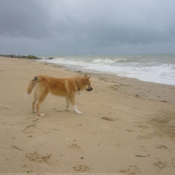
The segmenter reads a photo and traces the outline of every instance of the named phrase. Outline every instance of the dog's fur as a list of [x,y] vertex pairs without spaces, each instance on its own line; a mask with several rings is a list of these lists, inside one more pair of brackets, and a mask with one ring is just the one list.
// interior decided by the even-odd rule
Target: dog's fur
[[62,96],[66,98],[66,110],[70,110],[69,105],[70,107],[70,102],[73,107],[75,112],[79,114],[82,113],[82,112],[77,109],[75,102],[75,96],[79,91],[83,90],[92,91],[93,89],[90,84],[90,80],[86,73],[86,75],[82,76],[82,77],[62,78],[57,78],[41,75],[36,76],[33,80],[31,80],[28,86],[27,91],[27,95],[29,95],[32,91],[34,88],[34,100],[32,104],[32,111],[35,112],[35,106],[39,116],[44,116],[44,114],[40,113],[40,106],[41,104],[45,99],[48,93],[50,93],[54,95]]

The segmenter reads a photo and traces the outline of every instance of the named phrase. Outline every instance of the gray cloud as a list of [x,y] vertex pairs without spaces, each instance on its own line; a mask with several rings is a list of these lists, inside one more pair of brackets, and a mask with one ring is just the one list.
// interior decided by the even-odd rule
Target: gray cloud
[[[22,0],[6,1],[2,0],[1,2],[0,11],[0,23],[1,21],[0,34],[1,36],[18,37],[40,38],[48,36],[51,31],[48,26],[52,18],[48,10],[47,12],[47,8],[43,3],[39,3],[39,1],[32,0],[28,1],[27,0],[21,1]],[[47,22],[48,20],[48,25],[47,24],[46,20]]]
[[118,0],[114,1],[110,0],[77,0],[73,1],[67,0],[12,0],[1,0],[0,11],[0,53],[5,54],[24,54],[47,55],[72,54],[78,52],[81,54],[106,54],[151,53],[173,53],[175,44],[175,22],[174,18],[175,14],[175,1],[173,0],[166,1],[162,0],[144,0],[140,1],[136,0]]

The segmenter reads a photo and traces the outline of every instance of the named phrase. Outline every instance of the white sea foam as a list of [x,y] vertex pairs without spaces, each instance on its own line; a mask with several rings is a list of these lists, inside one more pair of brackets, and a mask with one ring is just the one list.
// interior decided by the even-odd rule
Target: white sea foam
[[175,56],[168,57],[168,55],[163,57],[164,56],[141,56],[137,55],[139,56],[113,56],[108,58],[106,57],[101,56],[91,57],[69,57],[55,58],[51,60],[43,58],[42,62],[43,61],[55,64],[57,64],[65,66],[71,69],[79,70],[89,72],[100,72],[117,75],[119,76],[132,78],[136,78],[143,81],[153,82],[158,83],[175,85]]
[[116,62],[116,60],[106,59],[108,58],[104,59],[94,59],[92,62],[92,63],[97,64],[97,63],[100,64],[111,64]]

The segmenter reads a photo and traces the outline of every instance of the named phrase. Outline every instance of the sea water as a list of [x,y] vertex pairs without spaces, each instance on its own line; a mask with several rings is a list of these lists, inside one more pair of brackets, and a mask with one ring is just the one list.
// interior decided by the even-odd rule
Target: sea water
[[45,57],[42,57],[41,61],[55,64],[67,67],[68,68],[74,70],[86,72],[97,72],[106,74],[110,74],[123,77],[134,78],[144,81],[159,83],[164,84],[175,85],[175,55],[98,55],[92,56],[88,55],[80,56],[74,55],[76,56],[54,56],[53,59],[49,59]]

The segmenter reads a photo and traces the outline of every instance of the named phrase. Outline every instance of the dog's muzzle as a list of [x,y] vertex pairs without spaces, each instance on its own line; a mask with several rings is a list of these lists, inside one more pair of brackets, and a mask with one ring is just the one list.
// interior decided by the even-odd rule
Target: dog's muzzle
[[94,89],[90,86],[85,90],[90,91],[92,91]]

